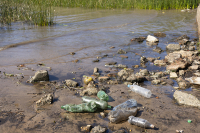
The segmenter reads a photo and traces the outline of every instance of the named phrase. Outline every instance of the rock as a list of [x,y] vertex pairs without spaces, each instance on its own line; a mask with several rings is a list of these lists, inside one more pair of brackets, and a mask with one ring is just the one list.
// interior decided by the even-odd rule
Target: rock
[[184,79],[188,81],[192,84],[195,84],[200,85],[200,77],[192,77],[188,78],[186,78]]
[[118,64],[117,67],[120,68],[128,68],[128,66],[126,65]]
[[189,46],[188,50],[190,51],[194,51],[195,50],[195,46]]
[[174,72],[170,72],[170,78],[177,78],[179,76]]
[[157,85],[161,83],[161,80],[155,80],[151,81],[152,84]]
[[170,63],[172,63],[176,60],[180,58],[181,58],[181,54],[179,53],[169,53],[166,57],[165,55],[165,59]]
[[121,49],[120,49],[116,52],[119,54],[126,54],[127,52]]
[[137,78],[134,73],[130,75],[126,80],[130,82],[137,82]]
[[104,112],[100,112],[101,117],[104,118],[105,118],[105,113]]
[[135,68],[139,68],[139,65],[134,65],[131,67]]
[[70,52],[71,56],[72,55],[76,54],[74,52]]
[[173,97],[176,99],[179,105],[187,105],[200,108],[200,101],[194,96],[190,94],[188,94],[184,92],[176,90],[174,93]]
[[147,58],[143,56],[140,58],[140,62],[143,63],[144,63],[148,62]]
[[180,69],[185,69],[187,67],[188,63],[181,60],[177,60],[177,61],[171,64],[166,67],[166,70],[175,71],[179,70]]
[[99,62],[99,59],[95,59],[97,60],[93,60],[93,62]]
[[159,33],[154,33],[154,36],[159,37],[166,37],[166,34],[161,32],[157,32]]
[[96,67],[95,66],[93,74],[94,73],[98,73],[99,69]]
[[179,88],[181,89],[185,89],[190,87],[190,83],[186,81],[180,81],[182,82],[178,82]]
[[191,39],[186,35],[181,35],[183,36],[178,37],[177,40],[187,39],[187,40]]
[[160,47],[156,46],[156,48],[152,50],[158,53],[164,52]]
[[147,60],[151,62],[154,62],[156,59],[157,58],[147,57]]
[[121,130],[114,131],[113,133],[125,133],[127,132],[123,129],[119,129]]
[[108,84],[115,85],[115,84],[119,84],[119,81],[117,80],[110,80],[106,83]]
[[93,83],[90,82],[85,90],[81,91],[83,92],[79,94],[82,96],[86,94],[91,95],[96,95],[98,92],[98,90]]
[[159,66],[165,66],[166,64],[167,63],[163,60],[155,60],[154,63],[154,65]]
[[32,83],[40,81],[49,81],[49,77],[48,72],[47,70],[41,70],[37,71],[33,77],[29,80],[27,81],[31,83]]
[[99,125],[97,126],[96,126],[93,128],[92,129],[90,133],[105,133],[106,129],[107,128],[102,127]]
[[36,102],[37,107],[38,106],[42,106],[46,104],[52,104],[53,102],[53,95],[51,94],[47,94],[49,95],[42,96],[41,99]]
[[156,37],[149,35],[148,35],[146,40],[147,42],[154,43],[159,42],[159,41]]
[[184,76],[185,72],[184,70],[179,70],[179,76]]
[[188,68],[189,69],[194,70],[198,70],[199,69],[199,65],[193,65]]
[[179,44],[183,45],[187,45],[189,42],[189,40],[187,39],[181,39],[183,40],[179,40]]
[[81,131],[84,132],[90,132],[90,131],[92,127],[91,125],[86,125],[88,126],[81,127]]
[[128,56],[122,55],[119,56],[122,58],[128,58]]
[[131,39],[131,41],[135,41],[139,42],[139,43],[144,41],[146,38],[147,37],[139,37]]
[[142,69],[144,70],[140,70],[139,74],[143,75],[141,76],[145,76],[149,75],[149,71],[146,69]]
[[116,47],[112,46],[109,48],[112,49]]
[[77,87],[78,85],[78,83],[70,79],[69,80],[65,80],[66,85],[69,87]]
[[164,76],[165,74],[162,72],[157,72],[153,75],[156,76],[158,78],[160,78]]
[[106,65],[116,65],[118,63],[116,62],[110,62],[108,63],[104,64]]
[[123,76],[127,76],[128,78],[129,74],[126,70],[122,70],[118,72],[118,76],[121,78]]
[[179,51],[181,48],[179,44],[169,44],[166,46],[166,50],[173,51]]
[[173,53],[177,53],[181,54],[182,58],[190,57],[197,54],[198,53],[196,53],[192,51],[187,51],[182,50],[178,51],[174,51]]
[[103,82],[108,80],[111,79],[107,76],[101,76],[103,77],[98,77],[99,82]]

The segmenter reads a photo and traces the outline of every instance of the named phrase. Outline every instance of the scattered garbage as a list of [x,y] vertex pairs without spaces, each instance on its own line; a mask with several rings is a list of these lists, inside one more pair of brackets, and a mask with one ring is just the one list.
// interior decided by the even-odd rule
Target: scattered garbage
[[152,94],[150,90],[144,88],[134,84],[132,85],[128,85],[128,86],[132,91],[137,93],[147,98],[150,98]]
[[191,123],[193,121],[189,119],[188,122],[189,123]]
[[100,100],[107,101],[109,100],[109,96],[103,91],[99,91],[97,94],[97,96]]
[[85,78],[83,80],[84,84],[88,85],[90,81],[93,81],[92,77],[89,77],[84,75],[83,77]]
[[86,96],[82,97],[83,102],[87,102],[86,103],[90,102],[94,102],[97,106],[98,108],[105,109],[111,108],[111,106],[109,106],[107,102],[102,100],[97,100],[97,99]]
[[95,102],[93,101],[91,101],[87,103],[78,104],[80,105],[72,104],[67,104],[63,106],[61,106],[61,108],[66,110],[70,112],[78,113],[85,112],[95,112],[97,110],[97,106]]
[[138,110],[137,107],[137,101],[135,99],[131,99],[113,108],[113,110],[109,112],[108,116],[108,120],[109,119],[111,123],[116,123],[120,122],[124,120],[127,120],[129,116],[134,115],[132,116],[136,116]]
[[144,128],[154,128],[155,126],[147,121],[147,120],[140,118],[132,116],[129,116],[128,122],[133,125],[134,125]]

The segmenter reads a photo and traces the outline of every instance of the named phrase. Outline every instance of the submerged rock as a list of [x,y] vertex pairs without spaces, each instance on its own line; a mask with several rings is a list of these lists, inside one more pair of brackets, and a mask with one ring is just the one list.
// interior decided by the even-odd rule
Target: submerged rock
[[166,37],[166,34],[161,32],[157,32],[159,33],[154,33],[154,36],[159,37]]
[[167,63],[163,60],[155,60],[154,63],[154,65],[159,66],[165,66],[166,64]]
[[198,107],[200,110],[200,101],[194,96],[190,94],[188,94],[184,92],[176,90],[173,96],[177,101],[180,105],[187,105],[195,107]]
[[116,52],[119,54],[126,54],[127,52],[121,49],[120,49]]
[[160,47],[156,46],[156,48],[152,50],[158,53],[164,52]]
[[166,47],[167,50],[174,51],[179,51],[181,48],[179,44],[168,44]]
[[146,38],[147,37],[137,37],[132,39],[131,40],[131,41],[135,41],[139,42],[139,43],[144,41]]
[[140,62],[143,63],[144,63],[148,62],[147,58],[143,56],[140,58]]
[[47,94],[49,95],[42,96],[41,99],[36,102],[37,107],[38,106],[42,106],[46,104],[52,104],[53,102],[53,95],[51,94]]
[[41,70],[37,71],[33,77],[29,80],[26,82],[35,83],[33,82],[44,81],[49,81],[49,77],[48,72],[47,70]]

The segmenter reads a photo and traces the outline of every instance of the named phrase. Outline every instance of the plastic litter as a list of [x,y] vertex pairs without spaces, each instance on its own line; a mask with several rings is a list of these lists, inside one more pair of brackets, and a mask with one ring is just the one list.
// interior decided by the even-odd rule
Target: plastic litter
[[191,123],[193,121],[189,119],[188,122],[189,123]]
[[83,112],[95,112],[97,110],[97,106],[95,102],[91,101],[91,102],[79,104],[80,105],[72,104],[67,104],[63,106],[61,106],[61,108],[66,110],[70,112],[78,113]]
[[150,90],[144,88],[134,84],[132,85],[128,85],[128,86],[132,91],[137,93],[147,98],[150,98],[152,94]]
[[108,119],[109,119],[111,123],[116,123],[120,122],[124,120],[127,120],[129,116],[134,115],[132,116],[136,116],[138,108],[137,110],[137,101],[135,99],[131,99],[129,100],[128,100],[125,102],[114,107],[112,111],[110,111],[108,115]]
[[140,118],[132,116],[129,116],[128,122],[133,125],[134,125],[144,128],[154,128],[155,126],[147,121],[147,120]]
[[95,104],[96,104],[98,108],[105,109],[111,108],[111,106],[109,106],[107,102],[102,100],[97,100],[97,99],[86,96],[85,96],[83,97],[82,98],[83,102],[87,102],[85,103],[91,102],[95,102]]
[[92,77],[89,77],[84,75],[83,77],[85,78],[83,80],[84,84],[88,85],[90,81],[93,81]]
[[97,96],[100,100],[107,101],[109,100],[109,96],[103,91],[99,91],[97,94]]

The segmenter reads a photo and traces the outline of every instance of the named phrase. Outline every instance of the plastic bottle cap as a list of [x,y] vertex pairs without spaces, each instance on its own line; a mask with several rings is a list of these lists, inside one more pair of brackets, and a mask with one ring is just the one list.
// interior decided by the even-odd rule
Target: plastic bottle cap
[[129,83],[127,86],[130,87]]

